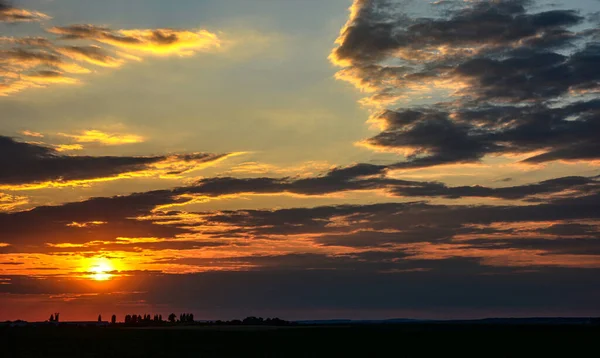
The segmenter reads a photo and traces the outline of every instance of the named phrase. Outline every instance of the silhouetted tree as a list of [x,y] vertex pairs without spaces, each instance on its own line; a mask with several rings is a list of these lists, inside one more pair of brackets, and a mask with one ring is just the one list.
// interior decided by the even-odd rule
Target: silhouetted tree
[[98,322],[102,322],[102,318],[100,314],[98,317]]
[[162,315],[159,314],[158,321],[159,319],[159,323],[160,322],[164,321],[162,319]]
[[55,320],[53,321],[58,322],[59,322],[59,314],[61,313],[55,313],[54,317],[55,315]]
[[194,321],[194,316],[191,312],[188,316],[188,319],[190,323],[193,323]]
[[55,320],[54,316],[52,313],[49,319],[49,322],[54,322]]
[[114,324],[112,325],[116,324],[116,315],[113,314],[111,318],[111,324]]
[[259,318],[252,316],[246,318],[241,322],[246,325],[259,325],[263,324],[264,320],[262,317],[257,317]]
[[171,313],[168,317],[169,322],[174,323],[176,320],[176,315],[173,313]]

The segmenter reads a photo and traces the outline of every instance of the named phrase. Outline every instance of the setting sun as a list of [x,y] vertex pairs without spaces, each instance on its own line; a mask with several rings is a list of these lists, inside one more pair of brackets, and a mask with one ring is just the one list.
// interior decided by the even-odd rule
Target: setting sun
[[113,277],[112,271],[114,271],[114,268],[112,264],[107,258],[101,258],[96,260],[89,270],[91,273],[89,277],[94,280],[99,281],[105,281]]

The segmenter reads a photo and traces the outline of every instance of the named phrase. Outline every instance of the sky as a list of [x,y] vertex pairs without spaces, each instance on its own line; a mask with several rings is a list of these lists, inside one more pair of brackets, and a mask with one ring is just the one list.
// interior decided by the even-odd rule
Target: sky
[[600,71],[600,2],[596,0],[225,0],[102,0],[0,0],[0,321],[22,319],[38,322],[59,311],[63,320],[93,320],[99,315],[193,313],[197,319],[232,319],[254,315],[298,319],[462,318],[600,315]]

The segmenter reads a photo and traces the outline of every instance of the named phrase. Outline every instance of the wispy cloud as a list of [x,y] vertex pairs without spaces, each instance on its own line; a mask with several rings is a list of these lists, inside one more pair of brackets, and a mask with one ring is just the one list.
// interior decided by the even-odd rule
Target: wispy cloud
[[11,23],[16,22],[30,22],[46,20],[50,18],[49,16],[40,12],[18,8],[14,7],[4,0],[0,0],[0,22],[7,22]]
[[25,136],[38,138],[42,138],[45,136],[41,133],[28,130],[24,130],[19,133]]
[[219,40],[216,35],[205,30],[193,31],[169,29],[147,29],[113,30],[108,28],[91,25],[73,25],[64,27],[53,27],[47,31],[59,35],[64,39],[79,39],[90,40],[102,43],[128,51],[148,53],[155,55],[174,55],[189,56],[201,50],[212,49],[219,46]]
[[[188,57],[200,52],[215,51],[220,47],[221,41],[217,35],[206,30],[172,29],[114,29],[92,25],[71,25],[67,26],[57,26],[46,29],[50,37],[26,37],[20,38],[0,37],[0,95],[11,95],[29,88],[42,88],[58,84],[77,84],[83,82],[79,75],[96,72],[94,66],[106,68],[118,68],[129,62],[138,62],[149,56],[173,56]],[[38,12],[14,8],[3,1],[0,5],[0,21],[10,22],[39,21],[49,17]],[[77,42],[67,47],[64,42]]]
[[59,186],[85,185],[96,182],[138,177],[179,178],[182,174],[207,167],[211,163],[215,163],[225,159],[229,155],[222,155],[202,153],[176,155],[115,157],[117,156],[70,156],[61,154],[56,148],[39,144],[19,142],[11,138],[0,136],[0,165],[3,169],[0,173],[0,187],[9,190],[28,190]]
[[111,146],[116,145],[130,144],[141,143],[145,140],[142,136],[131,134],[126,134],[108,133],[98,130],[85,130],[78,134],[73,134],[59,133],[59,135],[64,137],[69,138],[79,143],[98,143]]

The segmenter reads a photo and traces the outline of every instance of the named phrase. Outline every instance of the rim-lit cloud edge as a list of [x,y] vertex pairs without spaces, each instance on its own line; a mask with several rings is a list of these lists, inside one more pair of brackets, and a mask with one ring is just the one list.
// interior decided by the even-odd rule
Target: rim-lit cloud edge
[[[351,83],[373,96],[365,102],[388,109],[375,111],[369,121],[381,129],[381,133],[358,144],[374,150],[403,154],[406,160],[398,163],[397,168],[420,168],[440,165],[474,163],[491,156],[525,156],[521,164],[538,165],[554,161],[598,163],[600,152],[596,138],[600,135],[598,103],[600,81],[594,68],[600,60],[597,23],[576,10],[557,10],[535,11],[532,0],[516,0],[459,2],[446,1],[432,6],[440,8],[438,17],[411,17],[401,2],[382,0],[356,0],[352,6],[350,18],[342,30],[330,58],[333,63],[344,68],[337,74],[337,78]],[[413,105],[407,102],[399,109],[394,109],[392,104],[407,96],[411,98],[427,97],[429,104]]]
[[[202,29],[191,30],[183,29],[114,29],[88,24],[46,27],[47,37],[0,37],[0,96],[13,95],[29,88],[43,88],[59,84],[75,85],[82,83],[82,76],[95,72],[100,68],[118,68],[129,62],[138,62],[149,56],[166,56],[189,57],[201,52],[213,52],[219,49],[221,41],[217,35]],[[15,8],[2,1],[0,5],[0,22],[16,23],[21,22],[37,22],[50,18],[46,15],[33,11]]]

